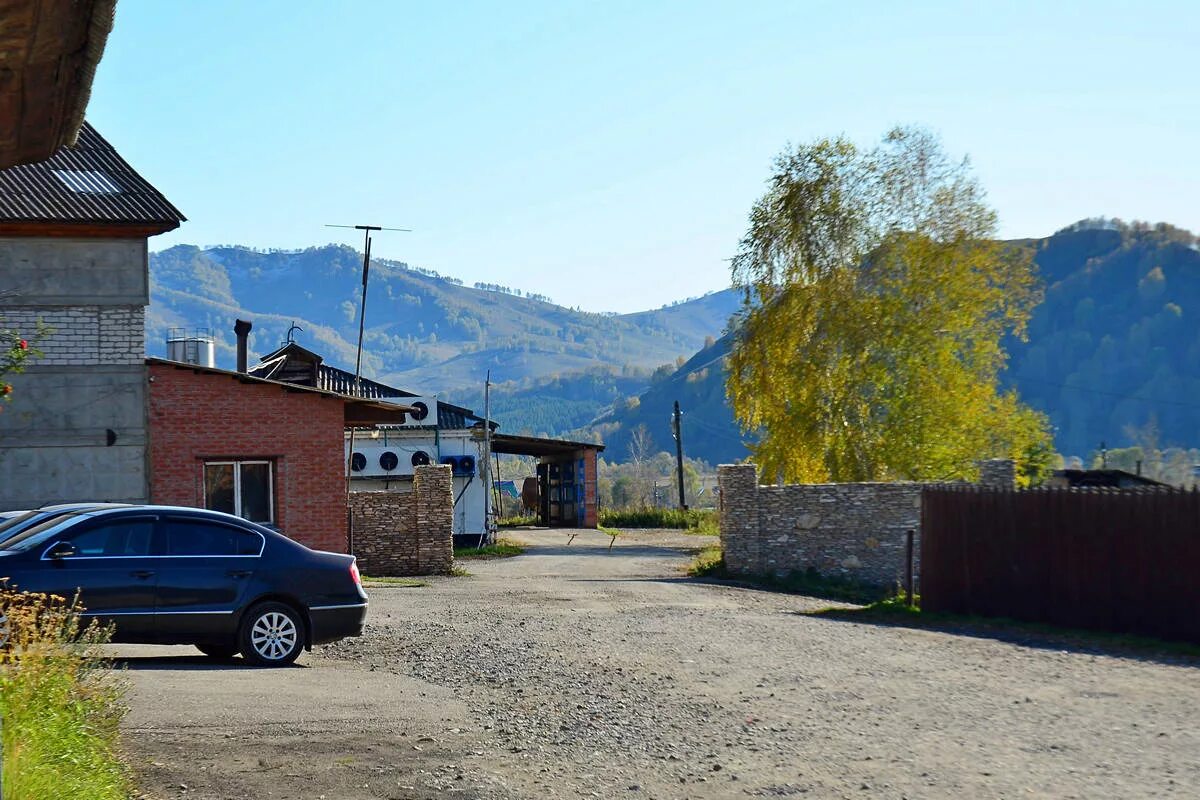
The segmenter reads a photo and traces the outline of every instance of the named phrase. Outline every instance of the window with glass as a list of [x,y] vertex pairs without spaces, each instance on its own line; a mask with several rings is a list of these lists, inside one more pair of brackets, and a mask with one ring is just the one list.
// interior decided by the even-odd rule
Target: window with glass
[[273,464],[269,461],[248,461],[222,461],[206,462],[204,466],[204,481],[205,505],[207,509],[233,514],[254,522],[269,524],[274,523],[273,494]]
[[95,526],[76,534],[64,537],[73,545],[75,552],[74,557],[87,558],[118,557],[124,558],[149,556],[150,552],[155,520],[140,518],[115,520]]
[[182,519],[169,519],[167,525],[166,556],[198,556],[217,557],[240,556],[258,556],[263,548],[263,537],[258,534],[200,520]]

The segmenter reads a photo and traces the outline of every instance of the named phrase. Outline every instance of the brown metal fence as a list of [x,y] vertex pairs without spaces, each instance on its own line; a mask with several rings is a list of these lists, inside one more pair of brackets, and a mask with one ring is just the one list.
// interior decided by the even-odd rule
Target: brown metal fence
[[933,486],[922,491],[920,590],[923,610],[997,616],[1061,625],[1200,642],[1200,494],[1195,491],[1075,489],[1012,491]]

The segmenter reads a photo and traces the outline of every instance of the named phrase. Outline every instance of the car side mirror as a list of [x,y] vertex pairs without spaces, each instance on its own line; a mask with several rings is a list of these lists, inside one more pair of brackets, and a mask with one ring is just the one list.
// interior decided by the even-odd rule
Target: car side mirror
[[45,558],[53,560],[59,560],[75,556],[77,552],[73,544],[63,541],[61,541],[54,544],[46,553]]

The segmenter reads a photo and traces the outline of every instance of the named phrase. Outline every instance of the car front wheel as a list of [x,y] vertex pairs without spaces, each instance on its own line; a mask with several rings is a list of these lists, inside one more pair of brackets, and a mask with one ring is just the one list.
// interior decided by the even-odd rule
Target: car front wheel
[[278,602],[267,602],[255,606],[247,612],[241,627],[239,637],[240,652],[249,663],[266,666],[281,666],[293,663],[299,655],[304,643],[303,624],[297,612],[289,606]]

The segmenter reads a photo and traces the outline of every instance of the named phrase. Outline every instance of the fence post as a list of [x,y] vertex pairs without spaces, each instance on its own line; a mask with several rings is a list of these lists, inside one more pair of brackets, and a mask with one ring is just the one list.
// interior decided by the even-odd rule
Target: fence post
[[906,534],[906,567],[905,578],[906,602],[909,607],[914,607],[914,531],[910,528]]

